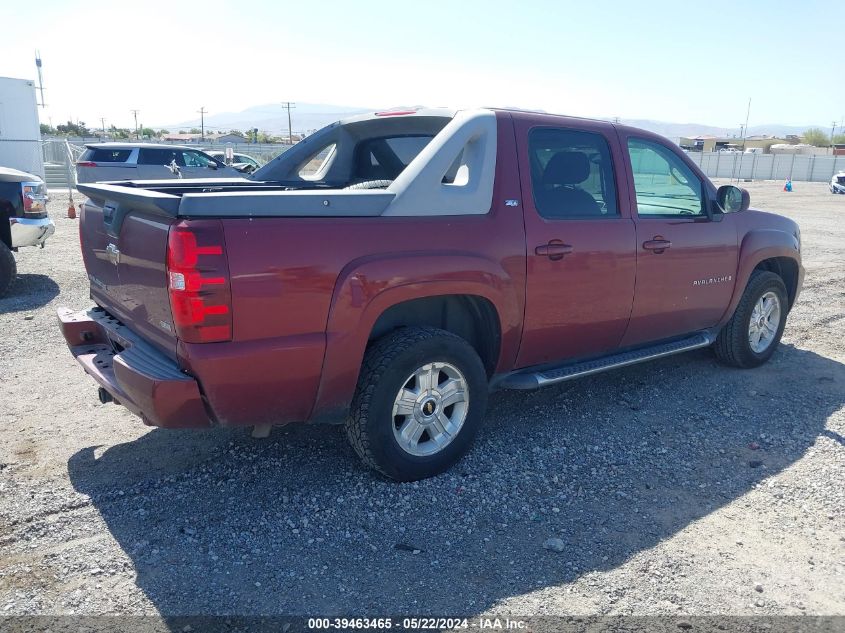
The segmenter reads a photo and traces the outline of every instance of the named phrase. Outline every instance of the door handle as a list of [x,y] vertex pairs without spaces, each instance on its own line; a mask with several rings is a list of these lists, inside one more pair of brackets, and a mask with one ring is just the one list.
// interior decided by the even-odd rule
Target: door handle
[[655,236],[654,239],[646,241],[642,244],[643,249],[652,251],[656,254],[661,254],[667,249],[671,247],[671,241],[664,239],[660,236]]
[[554,261],[561,260],[564,256],[573,252],[573,247],[558,240],[552,240],[546,244],[535,247],[535,254],[541,256],[545,256]]

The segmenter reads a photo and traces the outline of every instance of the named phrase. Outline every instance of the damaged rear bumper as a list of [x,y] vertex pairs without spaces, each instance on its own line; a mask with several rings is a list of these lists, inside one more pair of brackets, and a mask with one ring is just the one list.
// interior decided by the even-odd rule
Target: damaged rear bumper
[[211,425],[197,381],[180,370],[175,362],[141,339],[119,321],[100,308],[77,312],[67,308],[59,308],[57,312],[61,330],[71,352],[86,372],[119,403],[140,417],[147,425],[171,428],[207,427]]

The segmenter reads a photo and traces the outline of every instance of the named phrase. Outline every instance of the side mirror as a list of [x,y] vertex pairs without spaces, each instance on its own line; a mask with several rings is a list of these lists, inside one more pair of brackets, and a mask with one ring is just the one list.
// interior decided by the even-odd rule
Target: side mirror
[[747,190],[731,185],[723,185],[717,189],[717,203],[724,212],[730,213],[746,211],[750,206],[750,195]]
[[208,167],[209,168],[214,170],[218,169],[218,167],[217,163],[211,162],[207,165]]

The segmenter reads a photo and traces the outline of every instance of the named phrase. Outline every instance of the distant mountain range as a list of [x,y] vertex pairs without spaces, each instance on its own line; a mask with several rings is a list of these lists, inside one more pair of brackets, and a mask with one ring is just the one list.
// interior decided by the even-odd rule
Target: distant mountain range
[[[227,112],[205,116],[205,130],[228,132],[233,129],[245,132],[254,128],[274,134],[286,134],[288,130],[288,116],[287,109],[279,103],[251,107],[239,112]],[[291,122],[294,134],[308,132],[321,128],[340,119],[371,111],[365,108],[341,106],[324,104],[298,103],[290,110]],[[198,118],[191,120],[155,126],[175,132],[201,126]]]
[[[232,129],[246,131],[254,128],[274,134],[285,134],[288,130],[287,110],[283,105],[277,103],[253,106],[239,112],[228,112],[210,115],[205,118],[206,130],[227,132]],[[374,110],[359,107],[304,103],[298,103],[291,110],[291,121],[294,134],[314,131],[338,120]],[[675,140],[682,136],[687,137],[701,135],[726,136],[740,136],[740,129],[693,123],[676,123],[639,119],[620,119],[621,123],[649,130]],[[790,134],[800,134],[810,127],[825,127],[812,125],[796,126],[776,124],[750,125],[748,135],[768,135],[781,137]],[[201,126],[199,118],[191,120],[155,126],[175,132]]]
[[[740,136],[740,128],[729,128],[693,123],[674,123],[650,120],[632,119],[621,119],[621,123],[648,130],[674,140],[680,137],[694,137],[699,135],[726,136]],[[823,127],[814,125],[798,126],[775,124],[767,124],[763,125],[749,125],[748,136],[759,135],[768,135],[782,138],[787,135],[800,135],[811,127]]]

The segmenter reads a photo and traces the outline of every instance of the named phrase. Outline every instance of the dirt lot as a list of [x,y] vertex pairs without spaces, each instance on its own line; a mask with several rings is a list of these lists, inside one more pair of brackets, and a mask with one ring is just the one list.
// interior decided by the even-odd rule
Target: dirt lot
[[[63,219],[67,199],[56,195],[51,205],[58,231],[46,249],[19,253],[20,278],[11,296],[0,303],[0,614],[436,614],[845,614],[845,342],[845,196],[831,196],[823,184],[796,183],[793,194],[780,192],[781,183],[748,184],[754,205],[786,214],[801,222],[807,278],[799,302],[789,319],[783,344],[769,364],[754,371],[726,370],[705,350],[533,393],[502,392],[492,396],[486,428],[469,456],[447,475],[412,485],[389,484],[361,467],[338,427],[291,427],[275,431],[269,440],[253,440],[246,431],[189,432],[150,430],[119,406],[98,404],[94,384],[70,357],[55,325],[57,306],[88,306],[86,278],[78,249],[76,221]],[[562,552],[543,548],[550,537],[562,540]]]

